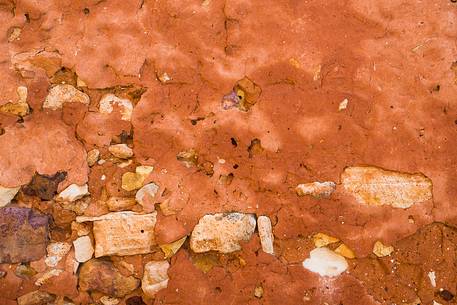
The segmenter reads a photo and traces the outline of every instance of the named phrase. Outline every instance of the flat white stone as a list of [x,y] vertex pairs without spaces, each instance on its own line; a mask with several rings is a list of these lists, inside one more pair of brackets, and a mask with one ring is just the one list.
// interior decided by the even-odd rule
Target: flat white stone
[[304,268],[312,272],[317,273],[321,276],[334,277],[339,275],[343,272],[347,270],[348,266],[346,259],[342,256],[336,253],[325,247],[313,249],[310,253],[310,258],[306,259],[303,263]]
[[56,200],[59,201],[68,202],[72,202],[82,198],[85,196],[90,194],[88,190],[88,186],[87,184],[80,186],[76,184],[71,184],[56,197]]
[[83,263],[91,259],[94,253],[94,248],[93,248],[91,240],[89,236],[82,236],[73,241],[73,243],[75,251],[75,258],[77,262],[82,263]]
[[142,289],[146,296],[153,297],[156,293],[162,289],[166,288],[169,280],[167,272],[170,266],[167,260],[162,261],[155,261],[149,262],[145,265],[144,269],[144,273],[142,281]]
[[102,113],[107,114],[112,113],[114,105],[116,104],[120,108],[121,116],[122,114],[121,119],[126,121],[130,121],[131,119],[132,114],[133,110],[133,106],[132,102],[128,99],[124,99],[120,98],[113,94],[105,94],[101,99],[99,105],[99,112]]
[[262,249],[265,253],[266,253],[274,255],[274,249],[273,245],[274,237],[272,231],[272,227],[270,218],[266,216],[259,216],[257,220],[257,225],[261,243]]
[[193,251],[197,253],[205,252],[213,250],[224,253],[228,253],[241,250],[240,241],[246,241],[250,239],[255,229],[256,223],[255,217],[251,214],[235,213],[219,213],[206,215],[199,220],[192,233],[190,241],[190,246]]
[[88,105],[90,101],[90,99],[88,95],[81,91],[76,89],[74,86],[67,84],[60,84],[55,86],[50,89],[48,94],[42,107],[54,110],[58,109],[62,107],[64,103],[77,102]]
[[11,188],[7,188],[0,186],[0,207],[4,207],[4,206],[8,205],[18,192],[20,188],[20,187]]

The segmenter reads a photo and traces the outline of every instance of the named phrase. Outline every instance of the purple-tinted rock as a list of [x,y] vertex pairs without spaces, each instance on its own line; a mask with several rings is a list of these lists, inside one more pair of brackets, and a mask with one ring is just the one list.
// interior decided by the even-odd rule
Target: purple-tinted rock
[[46,255],[46,248],[48,241],[48,216],[40,214],[29,208],[11,207],[0,208],[0,263],[14,263],[27,262],[37,260]]

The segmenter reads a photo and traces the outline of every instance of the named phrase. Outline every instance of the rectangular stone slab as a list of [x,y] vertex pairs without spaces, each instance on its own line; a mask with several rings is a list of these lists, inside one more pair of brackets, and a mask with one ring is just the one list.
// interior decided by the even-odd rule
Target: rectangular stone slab
[[95,217],[77,217],[77,222],[93,221],[93,230],[95,242],[95,257],[114,255],[120,256],[142,254],[150,253],[152,247],[156,244],[154,238],[154,228],[156,221],[156,212],[148,214],[139,214],[132,212],[117,212]]
[[0,263],[17,263],[38,260],[46,255],[46,248],[48,241],[48,216],[40,214],[29,208],[11,207],[5,207],[0,209]]

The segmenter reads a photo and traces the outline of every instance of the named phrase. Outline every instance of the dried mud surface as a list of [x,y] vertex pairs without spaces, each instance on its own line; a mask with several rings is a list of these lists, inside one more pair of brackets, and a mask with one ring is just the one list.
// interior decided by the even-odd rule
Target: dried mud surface
[[[20,189],[8,205],[0,209],[0,304],[127,304],[252,304],[293,305],[456,304],[457,210],[454,203],[457,196],[457,2],[446,0],[418,1],[393,0],[303,1],[221,1],[217,0],[191,1],[66,1],[0,0],[0,187]],[[232,212],[269,216],[274,234],[274,255],[263,252],[257,230],[235,253],[194,252],[188,237],[174,254],[167,245],[190,235],[203,215]],[[95,227],[103,235],[102,223],[114,227],[105,220],[81,219],[122,211],[155,215],[146,224],[136,223],[128,226],[154,230],[144,243],[142,235],[129,237],[142,245],[112,253],[132,253],[146,244],[148,250],[132,255],[101,256],[75,266],[76,239],[88,235],[93,244]],[[336,237],[356,255],[347,259],[349,268],[337,277],[325,277],[305,269],[302,264],[314,247],[312,236],[320,232]],[[376,204],[364,204],[343,186],[342,175],[346,168],[358,166],[382,169],[399,176],[400,182],[390,182],[379,193],[356,195]],[[168,260],[168,284],[153,296],[146,296],[142,284],[145,263]],[[55,108],[44,107],[51,87],[68,83],[89,97],[72,98]],[[297,195],[297,184],[334,181],[336,188],[322,196]],[[88,195],[69,202],[55,196],[71,185],[88,185]],[[125,109],[119,101],[106,111],[101,101],[108,93],[129,101],[134,109]],[[159,187],[156,194],[135,202],[138,188],[151,182]],[[371,252],[376,241],[393,246],[392,254],[379,258]],[[108,147],[114,144],[126,144],[134,155],[116,155]],[[52,254],[51,242],[71,245],[60,254]],[[401,201],[407,197],[407,206],[382,205],[375,202]],[[351,186],[353,193],[372,188],[369,175],[366,186]],[[139,172],[138,166],[153,166],[152,173]],[[20,87],[27,87],[26,99],[21,99]],[[124,247],[120,236],[115,247]],[[101,155],[93,161],[95,148]],[[409,176],[421,182],[408,183]],[[378,199],[390,192],[388,200]]]

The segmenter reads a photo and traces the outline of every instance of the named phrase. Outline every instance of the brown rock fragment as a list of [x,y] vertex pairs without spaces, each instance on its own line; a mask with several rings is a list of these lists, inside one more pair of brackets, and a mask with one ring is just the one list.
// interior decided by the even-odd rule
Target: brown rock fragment
[[0,208],[0,263],[10,263],[27,262],[40,259],[46,255],[46,247],[48,240],[48,216],[42,215],[29,208],[9,207]]
[[257,101],[262,91],[261,88],[247,77],[245,76],[242,80],[237,81],[231,92],[223,97],[222,101],[222,105],[224,109],[228,109],[236,107],[242,111],[248,111]]
[[79,276],[79,286],[82,291],[94,292],[95,291],[100,292],[113,297],[123,297],[139,287],[140,281],[132,276],[124,276],[115,268],[111,262],[97,259],[92,259],[81,265]]
[[364,167],[349,167],[345,169],[341,176],[342,183],[345,189],[354,196],[359,203],[370,205],[389,205],[396,208],[409,208],[414,204],[428,200],[432,198],[432,181],[422,174],[411,174],[385,170],[375,167],[368,166]]
[[55,301],[55,296],[43,291],[34,291],[29,293],[28,293],[19,297],[18,297],[17,301],[18,305],[47,305]]
[[30,196],[37,196],[43,200],[50,200],[56,195],[59,183],[66,179],[67,173],[65,172],[58,172],[52,176],[45,175],[41,175],[37,173],[33,176],[32,181],[27,185],[23,187],[24,193]]
[[249,158],[251,158],[255,155],[262,153],[264,149],[263,148],[261,145],[261,140],[256,138],[254,139],[253,139],[248,147]]
[[189,149],[189,150],[179,152],[176,157],[178,161],[179,161],[185,166],[188,168],[195,166],[198,164],[198,156],[197,152],[193,149]]

